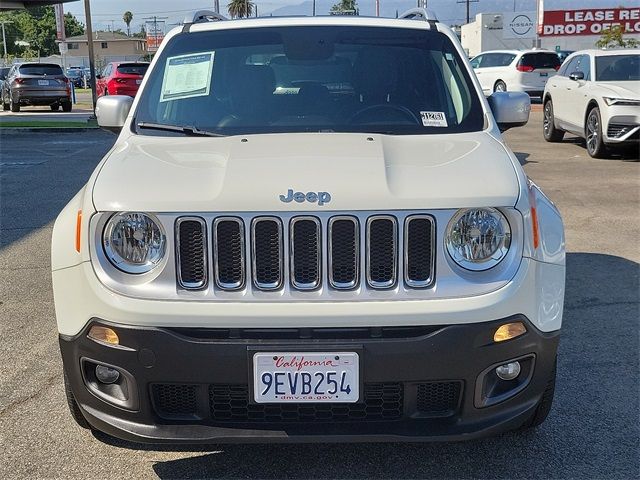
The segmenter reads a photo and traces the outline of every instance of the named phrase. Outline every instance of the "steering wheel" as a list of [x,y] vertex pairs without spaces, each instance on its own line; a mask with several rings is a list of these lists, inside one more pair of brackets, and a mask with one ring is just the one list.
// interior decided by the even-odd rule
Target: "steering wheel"
[[349,122],[352,123],[363,123],[362,121],[358,121],[359,117],[360,117],[366,114],[370,114],[377,110],[392,110],[400,113],[415,124],[421,124],[421,122],[418,118],[412,111],[405,107],[400,105],[390,104],[375,104],[358,110],[355,114],[350,117]]

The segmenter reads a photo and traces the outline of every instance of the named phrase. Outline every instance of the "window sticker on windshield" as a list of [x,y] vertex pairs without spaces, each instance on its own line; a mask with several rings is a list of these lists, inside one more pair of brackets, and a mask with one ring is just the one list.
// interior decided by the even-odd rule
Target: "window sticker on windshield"
[[202,53],[177,56],[167,58],[161,91],[160,102],[189,98],[208,95],[210,86],[215,52],[204,52]]
[[446,127],[448,126],[446,118],[444,112],[439,112],[421,111],[420,113],[423,125],[423,126],[428,127]]

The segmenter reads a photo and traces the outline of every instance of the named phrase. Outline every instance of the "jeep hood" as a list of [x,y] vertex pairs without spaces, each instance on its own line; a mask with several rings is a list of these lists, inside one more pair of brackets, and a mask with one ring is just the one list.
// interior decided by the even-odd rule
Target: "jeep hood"
[[614,94],[613,95],[621,98],[634,99],[640,99],[640,81],[626,81],[622,82],[599,82],[598,84],[602,89],[608,93],[602,94],[606,96]]
[[[121,139],[102,166],[93,188],[94,205],[98,211],[196,212],[201,211],[279,211],[431,209],[482,206],[514,206],[518,198],[519,188],[515,167],[503,146],[487,132],[463,134],[404,136],[341,133],[277,134],[222,137],[171,137],[132,135]],[[280,199],[290,188],[295,192],[330,192],[331,202],[322,206],[307,201],[284,203]]]

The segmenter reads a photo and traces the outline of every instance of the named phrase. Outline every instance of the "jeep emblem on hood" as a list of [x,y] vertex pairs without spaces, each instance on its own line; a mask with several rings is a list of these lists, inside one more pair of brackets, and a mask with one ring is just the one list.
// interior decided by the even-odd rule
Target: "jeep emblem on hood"
[[287,194],[279,196],[280,200],[285,203],[289,203],[294,200],[298,203],[302,203],[306,201],[312,203],[317,203],[320,207],[331,201],[331,195],[327,192],[306,192],[308,193],[300,192],[294,192],[293,189],[288,189]]

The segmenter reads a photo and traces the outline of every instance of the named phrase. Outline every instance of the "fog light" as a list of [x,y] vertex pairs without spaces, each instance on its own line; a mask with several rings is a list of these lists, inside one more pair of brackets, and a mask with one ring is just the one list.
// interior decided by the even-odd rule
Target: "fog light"
[[507,381],[517,378],[521,371],[521,367],[519,362],[515,361],[516,362],[511,362],[497,367],[495,371],[497,376],[501,379]]
[[95,369],[96,378],[101,382],[105,384],[110,384],[114,383],[119,379],[120,373],[115,369],[102,365],[97,365]]
[[94,325],[89,329],[88,337],[93,340],[98,342],[110,345],[119,345],[119,340],[118,336],[114,330],[108,327],[96,325]]
[[525,325],[521,322],[514,322],[505,324],[499,327],[494,334],[494,342],[500,342],[512,339],[524,334],[527,331]]

